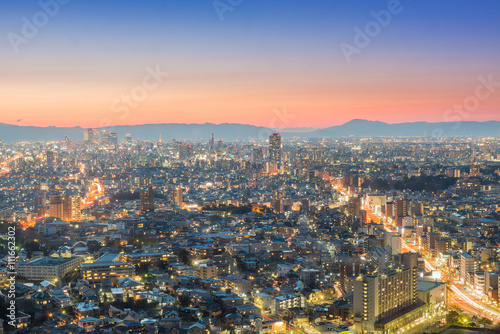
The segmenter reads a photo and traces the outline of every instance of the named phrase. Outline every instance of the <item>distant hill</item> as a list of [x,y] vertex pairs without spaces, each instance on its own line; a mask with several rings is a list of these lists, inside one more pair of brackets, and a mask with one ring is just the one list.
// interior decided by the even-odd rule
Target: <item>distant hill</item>
[[0,139],[4,142],[36,141],[64,141],[64,136],[68,136],[73,140],[83,140],[83,136],[84,130],[79,127],[44,127],[22,126],[0,123]]
[[[209,141],[213,131],[216,140],[222,139],[226,140],[233,139],[267,139],[270,133],[275,132],[271,129],[251,125],[233,124],[213,124],[209,123],[201,124],[182,124],[171,123],[167,124],[151,124],[108,127],[103,128],[117,133],[121,141],[126,133],[130,133],[133,139],[150,140],[156,141],[161,136],[164,141],[168,141],[174,138],[178,140],[187,139],[204,140]],[[80,127],[38,127],[13,125],[0,123],[0,140],[7,142],[32,141],[63,141],[66,135],[73,141],[78,141],[83,140],[85,129]]]
[[[456,136],[500,136],[500,121],[476,122],[472,121],[453,123],[434,123],[422,122],[389,124],[384,122],[355,119],[342,125],[311,131],[306,128],[288,129],[281,131],[284,137],[309,137],[313,138],[326,137],[386,137],[393,136],[404,137],[425,136],[429,137]],[[225,123],[221,124],[184,124],[171,123],[167,124],[152,124],[121,126],[105,129],[117,132],[121,141],[126,133],[130,133],[134,139],[151,140],[156,141],[161,136],[164,141],[168,141],[174,138],[178,140],[189,139],[208,141],[213,131],[216,140],[252,139],[263,140],[267,139],[268,135],[277,131],[272,129],[250,125]],[[62,141],[67,134],[71,140],[78,141],[83,140],[84,129],[80,127],[39,127],[4,124],[0,123],[0,140],[6,142],[29,141]]]
[[404,137],[423,136],[434,137],[467,136],[500,136],[500,121],[495,121],[477,122],[473,121],[459,122],[440,122],[436,123],[420,122],[389,124],[384,122],[355,119],[342,125],[330,127],[312,132],[307,135],[311,137],[346,137],[350,136],[359,137],[384,137],[393,136]]

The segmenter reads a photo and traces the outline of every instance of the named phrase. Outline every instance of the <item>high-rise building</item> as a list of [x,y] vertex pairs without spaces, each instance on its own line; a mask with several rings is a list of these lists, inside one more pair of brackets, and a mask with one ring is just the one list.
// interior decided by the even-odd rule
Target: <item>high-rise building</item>
[[393,256],[401,253],[402,251],[402,240],[400,235],[393,232],[385,232],[385,241],[386,249],[387,253]]
[[49,198],[49,215],[50,217],[54,217],[62,219],[64,218],[64,196],[58,195],[51,195]]
[[269,160],[271,163],[279,165],[281,162],[281,155],[282,151],[281,140],[281,134],[277,133],[273,133],[269,135]]
[[115,132],[110,132],[108,135],[108,144],[110,145],[117,146],[118,144],[118,134]]
[[63,207],[63,219],[66,221],[73,221],[77,222],[81,220],[81,211],[82,199],[80,196],[76,195],[69,195],[64,198]]
[[46,196],[45,192],[41,191],[37,193],[34,199],[34,207],[43,206],[47,205],[46,204]]
[[386,202],[385,209],[385,213],[386,217],[390,218],[394,217],[394,202]]
[[140,196],[141,212],[145,213],[148,212],[153,212],[155,208],[154,201],[154,192],[152,188],[151,187],[146,190],[140,192]]
[[463,253],[460,258],[459,273],[459,277],[461,281],[465,284],[470,283],[469,279],[468,279],[470,275],[469,274],[473,273],[477,270],[479,266],[479,262],[477,258],[467,253]]
[[358,215],[362,207],[362,197],[358,196],[359,197],[353,197],[349,198],[348,205],[348,215],[350,216],[354,215]]
[[252,149],[252,162],[255,163],[256,163],[262,160],[263,158],[263,151],[261,147],[256,147]]
[[100,130],[101,136],[101,143],[106,145],[109,144],[109,131],[104,129],[102,129]]
[[408,216],[408,210],[410,207],[409,202],[410,201],[402,199],[404,200],[396,200],[394,203],[394,212],[396,220],[396,224],[398,227],[402,227],[402,224],[403,218]]
[[97,129],[89,128],[85,130],[84,137],[84,141],[89,144],[95,144],[99,143],[99,129]]
[[178,146],[179,155],[179,159],[188,159],[192,156],[193,152],[193,146],[187,143],[180,143]]
[[[417,281],[417,267],[394,267],[383,270],[380,270],[376,273],[367,275],[359,276],[354,282],[353,290],[354,294],[353,309],[355,325],[358,332],[371,333],[393,333],[385,330],[394,325],[397,330],[406,327],[407,323],[403,324],[403,321],[410,323],[414,320],[412,317],[418,318],[421,314],[414,311],[418,310]],[[399,315],[403,318],[396,321]]]
[[214,138],[214,134],[212,131],[212,136],[210,141],[209,142],[209,150],[212,151],[214,150],[215,146]]
[[182,188],[178,187],[178,188],[171,189],[170,192],[171,201],[175,203],[177,206],[182,207],[183,203],[183,192]]
[[131,144],[132,142],[132,138],[131,134],[125,134],[125,140],[127,144]]
[[428,254],[432,254],[434,257],[433,253],[434,255],[436,247],[436,242],[439,240],[441,240],[441,234],[436,232],[431,232],[426,234],[426,238],[425,249]]
[[413,217],[418,216],[422,216],[423,214],[423,203],[419,202],[412,202],[411,205],[411,213]]

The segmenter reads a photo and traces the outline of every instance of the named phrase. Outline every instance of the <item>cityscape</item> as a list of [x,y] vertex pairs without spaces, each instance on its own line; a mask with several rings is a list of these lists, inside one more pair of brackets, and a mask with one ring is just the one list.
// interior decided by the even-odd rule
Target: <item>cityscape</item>
[[498,13],[500,3],[493,1],[318,0],[313,1],[257,0],[173,1],[91,0],[0,1],[0,161],[0,333],[197,334],[453,334],[500,333],[500,121]]
[[[283,139],[280,133],[270,133],[267,140],[223,142],[214,135],[204,142],[158,141],[137,141],[127,134],[119,142],[116,133],[87,128],[82,142],[3,143],[0,149],[2,164],[1,190],[2,206],[0,212],[5,267],[0,273],[7,290],[11,272],[15,272],[16,313],[13,324],[19,331],[27,328],[36,333],[60,331],[106,333],[177,333],[184,328],[190,332],[276,333],[281,332],[304,333],[435,333],[452,325],[492,328],[500,321],[498,302],[498,242],[500,210],[500,139],[492,138],[291,139]],[[12,227],[16,235],[14,270],[9,269],[8,241]],[[5,322],[10,322],[4,303]]]

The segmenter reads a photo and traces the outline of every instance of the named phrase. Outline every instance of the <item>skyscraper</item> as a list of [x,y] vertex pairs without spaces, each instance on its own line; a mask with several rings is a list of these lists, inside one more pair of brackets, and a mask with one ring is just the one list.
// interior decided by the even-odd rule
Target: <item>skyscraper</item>
[[118,134],[116,132],[112,132],[108,134],[108,144],[110,145],[117,146],[118,144]]
[[99,130],[97,129],[89,128],[85,130],[84,137],[84,141],[89,144],[95,144],[99,143]]
[[269,135],[269,160],[271,163],[279,165],[281,162],[281,134],[277,133],[273,133]]
[[153,212],[155,208],[154,201],[154,192],[151,186],[148,189],[140,192],[140,196],[141,212],[145,213],[149,212]]
[[109,144],[109,131],[104,129],[102,129],[100,130],[101,136],[101,143],[107,145],[105,144]]
[[214,150],[214,134],[212,131],[212,136],[210,141],[209,144],[209,150],[212,151]]
[[262,160],[263,158],[263,151],[261,147],[256,147],[252,149],[252,162],[255,163],[256,163]]

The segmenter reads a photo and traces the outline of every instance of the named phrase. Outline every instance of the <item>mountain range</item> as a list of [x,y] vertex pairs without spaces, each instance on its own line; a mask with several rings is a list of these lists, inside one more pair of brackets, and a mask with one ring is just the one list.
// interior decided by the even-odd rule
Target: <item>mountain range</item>
[[[155,141],[162,137],[164,141],[169,141],[173,138],[180,140],[184,139],[209,140],[213,132],[216,139],[232,140],[237,139],[266,139],[271,132],[282,132],[284,137],[320,138],[325,137],[329,138],[348,137],[425,137],[480,136],[487,136],[500,137],[500,121],[491,121],[479,122],[473,121],[428,123],[430,122],[412,122],[391,124],[378,121],[355,119],[344,124],[315,130],[308,128],[280,129],[273,129],[251,125],[226,123],[222,124],[207,123],[203,124],[180,124],[176,123],[158,124],[128,125],[103,128],[109,131],[117,132],[121,141],[126,133],[130,133],[133,139],[150,140]],[[0,123],[0,139],[4,142],[35,141],[63,141],[66,135],[72,140],[77,141],[83,140],[85,128],[77,127],[46,127],[24,126]]]

